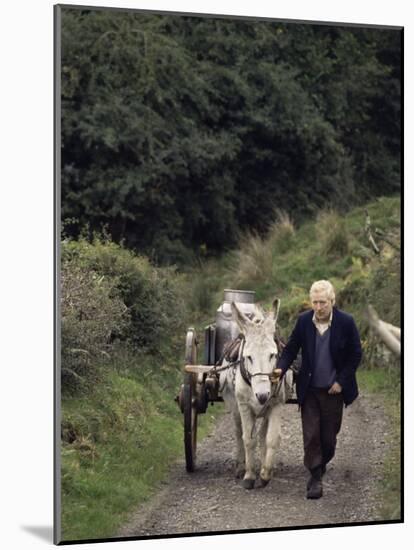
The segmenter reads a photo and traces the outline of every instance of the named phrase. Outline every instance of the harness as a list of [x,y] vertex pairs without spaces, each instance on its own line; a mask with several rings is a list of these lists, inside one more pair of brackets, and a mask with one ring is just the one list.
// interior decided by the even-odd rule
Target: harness
[[[221,356],[212,369],[212,373],[217,373],[232,367],[235,373],[235,367],[240,366],[240,373],[244,381],[251,387],[251,381],[254,376],[268,376],[271,382],[271,393],[268,399],[256,416],[256,418],[263,417],[272,403],[277,397],[285,380],[281,377],[276,384],[276,378],[272,378],[272,373],[267,373],[259,372],[252,374],[246,369],[243,353],[245,342],[245,336],[241,334],[234,340],[225,345]],[[277,359],[279,359],[281,351],[285,345],[280,338],[275,337],[278,350]],[[221,365],[224,358],[228,362],[225,366]]]
[[[239,355],[240,371],[242,377],[245,382],[250,386],[251,386],[251,379],[255,376],[266,376],[270,378],[271,378],[272,375],[268,373],[259,372],[252,374],[246,369],[244,355],[243,357],[243,352],[245,343],[245,339],[243,336],[242,338]],[[278,356],[279,358],[279,353]]]

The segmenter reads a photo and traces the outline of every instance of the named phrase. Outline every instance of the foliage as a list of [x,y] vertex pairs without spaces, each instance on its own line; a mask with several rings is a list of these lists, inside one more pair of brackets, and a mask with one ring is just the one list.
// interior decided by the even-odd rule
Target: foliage
[[294,223],[288,214],[284,211],[277,209],[275,213],[275,221],[273,221],[268,231],[267,236],[270,241],[272,248],[275,252],[283,253],[287,252],[292,244],[295,233]]
[[274,269],[277,269],[277,257],[287,251],[292,244],[295,232],[293,223],[286,212],[277,210],[274,215],[274,220],[267,230],[266,238],[262,238],[259,234],[250,231],[246,231],[240,238],[238,242],[238,249],[232,252],[230,256],[232,260],[230,265],[228,271],[232,278],[232,282],[233,286],[237,287],[241,284],[249,287],[254,287],[260,282],[265,280]]
[[213,260],[206,263],[200,263],[198,267],[193,269],[190,273],[187,273],[187,280],[186,285],[190,291],[187,297],[192,318],[201,316],[206,319],[206,324],[210,322],[211,317],[214,316],[214,312],[221,300],[223,290],[220,286],[221,280],[218,263]]
[[345,219],[341,217],[339,217],[335,211],[332,210],[328,211],[324,211],[318,216],[316,228],[318,239],[325,255],[329,257],[344,257],[349,251],[349,243]]
[[277,22],[163,15],[62,7],[62,217],[72,221],[67,227],[70,236],[77,238],[88,223],[92,232],[107,226],[112,238],[160,263],[192,264],[198,256],[221,253],[236,246],[239,234],[248,230],[263,237],[272,221],[275,208],[286,210],[298,222],[332,205],[342,212],[375,196],[398,192],[400,179],[400,85],[401,33],[395,30],[281,23]]
[[95,237],[92,243],[82,238],[77,241],[67,240],[62,243],[62,356],[63,390],[68,390],[67,375],[77,380],[82,379],[90,385],[98,375],[97,363],[103,362],[103,356],[114,350],[119,342],[124,347],[129,347],[137,353],[150,352],[161,361],[162,355],[180,345],[186,319],[186,310],[180,278],[172,268],[154,268],[144,256],[138,256],[110,240]]
[[[370,360],[382,354],[383,347],[369,331],[365,313],[367,303],[373,304],[382,319],[400,327],[400,258],[398,248],[394,248],[385,241],[380,242],[381,255],[377,256],[371,248],[364,231],[365,219],[364,208],[359,207],[346,214],[342,215],[332,209],[320,212],[315,222],[307,222],[294,229],[290,223],[287,234],[280,231],[278,223],[273,224],[263,238],[247,233],[240,241],[240,247],[228,257],[220,262],[213,262],[217,288],[244,288],[256,291],[256,299],[270,305],[275,296],[281,298],[280,323],[287,337],[299,313],[309,308],[308,291],[313,281],[329,278],[336,288],[337,305],[353,314],[357,321]],[[399,244],[400,218],[400,198],[381,198],[367,205],[373,228],[380,228],[387,237]],[[199,274],[200,281],[205,280],[205,273],[210,273],[211,266],[206,262],[206,271]],[[373,349],[368,353],[370,345]]]
[[128,318],[127,309],[116,291],[116,283],[78,265],[70,265],[66,262],[62,265],[61,282],[61,350],[62,372],[62,386],[66,392],[88,388],[99,380],[99,372],[98,365],[108,357],[112,348],[111,341],[115,335],[121,333],[128,324]]

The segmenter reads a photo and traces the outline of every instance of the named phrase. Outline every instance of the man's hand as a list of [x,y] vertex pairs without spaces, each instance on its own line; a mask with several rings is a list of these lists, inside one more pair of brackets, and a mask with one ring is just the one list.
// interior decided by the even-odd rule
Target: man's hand
[[338,394],[342,392],[342,386],[337,382],[335,382],[328,391],[328,394]]
[[278,368],[276,368],[273,372],[273,374],[272,378],[274,382],[278,382],[280,379],[282,372],[282,370]]

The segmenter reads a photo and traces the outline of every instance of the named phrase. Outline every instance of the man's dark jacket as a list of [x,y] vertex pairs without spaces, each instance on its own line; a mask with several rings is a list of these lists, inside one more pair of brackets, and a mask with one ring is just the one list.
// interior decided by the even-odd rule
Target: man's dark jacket
[[[345,405],[351,404],[358,395],[358,390],[355,373],[362,356],[361,344],[358,331],[352,316],[334,307],[333,310],[330,338],[330,350],[336,372],[336,380],[342,387],[342,392]],[[315,364],[315,350],[316,328],[312,320],[314,312],[310,310],[300,315],[289,339],[283,351],[277,366],[282,369],[283,376],[301,349],[302,353],[302,363],[296,379],[296,391],[299,404],[303,403],[307,391],[310,384]]]

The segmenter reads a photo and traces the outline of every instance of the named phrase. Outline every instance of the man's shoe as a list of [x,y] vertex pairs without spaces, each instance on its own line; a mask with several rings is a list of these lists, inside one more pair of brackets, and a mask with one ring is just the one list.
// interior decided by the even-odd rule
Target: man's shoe
[[322,497],[323,493],[322,485],[322,481],[320,480],[316,480],[312,477],[311,483],[306,495],[308,499],[318,499]]
[[313,479],[314,477],[317,479],[322,479],[323,476],[326,472],[326,466],[327,465],[323,464],[321,466],[316,468],[311,471],[311,475],[308,480],[306,488],[309,490]]
[[307,499],[317,499],[321,497],[323,493],[322,486],[322,477],[326,470],[326,466],[322,465],[315,468],[311,470],[311,476],[307,483]]

